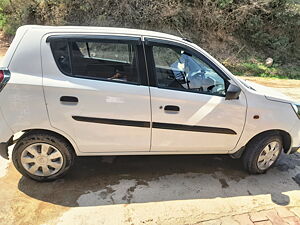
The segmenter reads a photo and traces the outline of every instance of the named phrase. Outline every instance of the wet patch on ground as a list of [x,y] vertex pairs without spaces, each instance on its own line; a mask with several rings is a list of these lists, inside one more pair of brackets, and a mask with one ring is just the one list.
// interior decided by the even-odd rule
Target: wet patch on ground
[[[135,191],[135,186],[142,187],[147,187],[151,181],[160,181],[164,176],[176,174],[183,174],[183,179],[189,179],[190,174],[213,174],[219,170],[221,178],[228,175],[228,179],[239,181],[248,175],[241,167],[239,160],[234,160],[227,156],[214,156],[184,155],[182,156],[125,156],[115,157],[113,163],[102,162],[104,157],[86,157],[78,158],[72,171],[63,179],[50,183],[38,183],[26,178],[22,178],[19,183],[19,189],[24,193],[35,198],[55,204],[72,207],[78,206],[77,199],[83,194],[87,192],[94,192],[102,189],[102,192],[121,183],[129,188],[123,191],[129,194],[125,199],[129,200],[131,192]],[[72,195],[65,195],[66,191],[72,193]],[[120,181],[129,181],[130,185]],[[114,189],[118,189],[123,188],[119,187]],[[55,191],[55,198],[53,194]],[[43,192],[40,191],[42,188]]]

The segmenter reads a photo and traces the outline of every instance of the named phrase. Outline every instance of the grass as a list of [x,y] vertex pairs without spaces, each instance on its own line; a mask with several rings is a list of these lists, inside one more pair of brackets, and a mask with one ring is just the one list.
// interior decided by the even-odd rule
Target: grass
[[225,62],[225,66],[234,74],[240,76],[249,76],[266,77],[270,78],[291,79],[295,79],[300,80],[300,66],[294,65],[287,65],[285,66],[277,64],[273,64],[270,68],[264,64],[260,62],[240,62],[242,63],[230,64],[226,64]]

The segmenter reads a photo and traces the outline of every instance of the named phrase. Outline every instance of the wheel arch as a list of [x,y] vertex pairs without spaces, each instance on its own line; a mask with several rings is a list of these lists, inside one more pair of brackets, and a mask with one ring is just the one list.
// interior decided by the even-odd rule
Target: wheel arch
[[19,140],[20,139],[26,135],[26,136],[33,133],[37,133],[41,134],[41,133],[54,135],[62,138],[68,142],[72,147],[75,154],[76,155],[77,155],[78,149],[76,144],[74,140],[61,132],[47,129],[41,129],[38,128],[34,129],[28,129],[21,131],[24,133],[20,136]]
[[292,141],[291,135],[287,132],[283,130],[277,129],[271,129],[273,130],[269,130],[261,132],[257,134],[250,139],[245,146],[241,147],[238,151],[229,155],[233,158],[239,158],[243,155],[244,151],[249,144],[250,143],[254,140],[266,135],[272,135],[276,134],[281,136],[283,143],[283,151],[284,153],[288,153],[291,147]]
[[290,134],[287,132],[283,130],[277,129],[272,129],[274,130],[270,130],[264,131],[262,132],[257,134],[253,137],[247,142],[246,146],[255,139],[260,138],[262,136],[268,135],[272,135],[276,134],[281,136],[283,143],[283,145],[284,153],[288,153],[288,152],[290,148],[292,143],[292,139]]

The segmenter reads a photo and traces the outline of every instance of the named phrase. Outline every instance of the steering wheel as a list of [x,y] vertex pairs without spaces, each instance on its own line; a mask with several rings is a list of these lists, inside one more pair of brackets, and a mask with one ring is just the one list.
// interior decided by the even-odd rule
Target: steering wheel
[[[202,69],[198,71],[191,74],[188,74],[192,76],[190,77],[195,77],[196,79],[203,80],[205,79],[205,70]],[[188,80],[189,76],[188,75],[185,77],[186,81],[187,85],[188,85],[189,89],[195,89],[193,90],[203,91],[203,87],[201,85],[199,88],[195,87],[190,88],[189,83],[192,82]]]

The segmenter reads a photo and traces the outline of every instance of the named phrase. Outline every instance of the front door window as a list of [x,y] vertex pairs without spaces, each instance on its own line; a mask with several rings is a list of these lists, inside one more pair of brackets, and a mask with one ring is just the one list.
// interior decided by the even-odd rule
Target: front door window
[[153,55],[155,64],[155,68],[158,87],[168,88],[172,88],[184,90],[188,90],[198,92],[205,94],[210,94],[214,95],[225,96],[226,88],[226,83],[224,79],[215,71],[207,64],[197,57],[187,52],[183,49],[179,47],[175,46],[153,46]]

